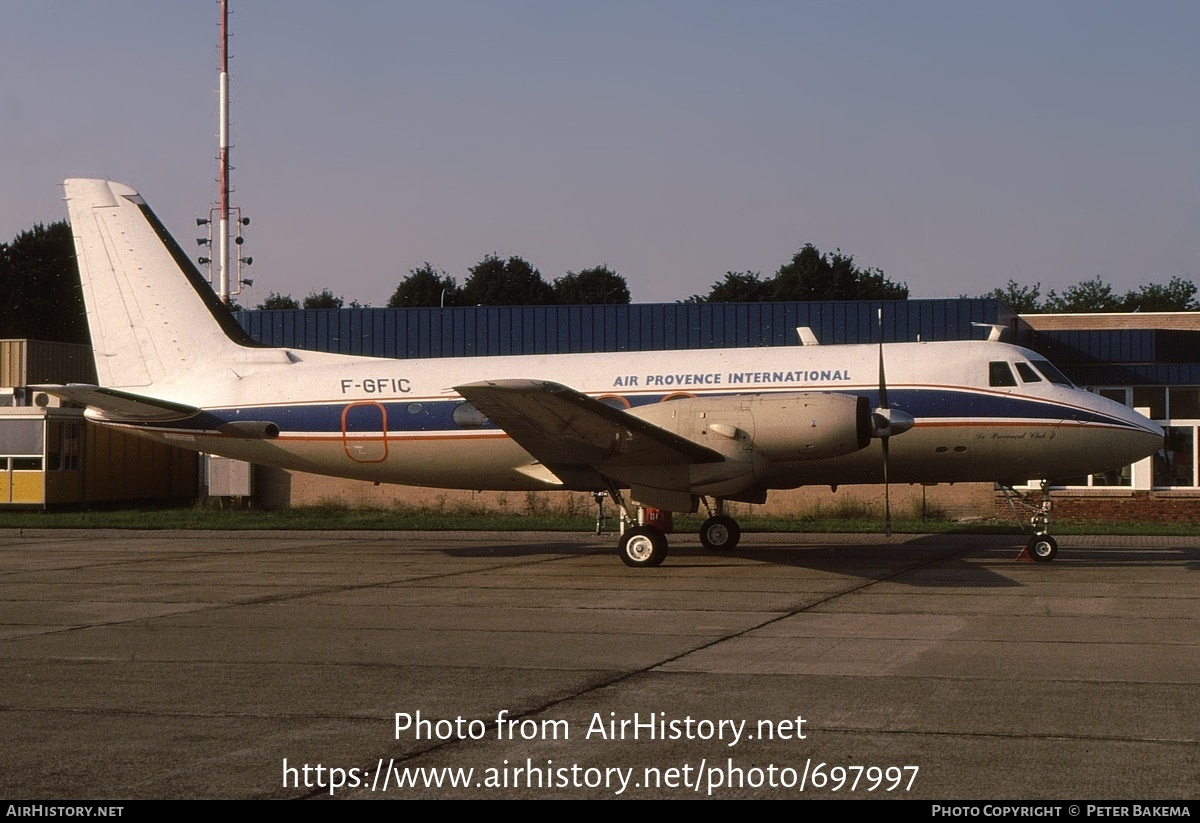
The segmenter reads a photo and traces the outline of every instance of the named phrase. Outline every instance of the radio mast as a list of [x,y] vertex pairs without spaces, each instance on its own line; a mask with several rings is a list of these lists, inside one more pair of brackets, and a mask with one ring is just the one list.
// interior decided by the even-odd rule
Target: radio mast
[[[240,294],[243,285],[250,286],[252,281],[241,279],[241,265],[251,265],[252,258],[239,256],[242,240],[241,227],[250,223],[249,218],[242,218],[240,208],[230,205],[230,195],[229,80],[228,21],[229,11],[228,0],[219,0],[221,18],[220,23],[220,58],[218,88],[219,95],[218,168],[219,201],[217,206],[210,210],[209,219],[198,218],[197,225],[209,225],[209,237],[197,240],[202,245],[208,245],[214,253],[213,258],[199,257],[199,263],[209,265],[209,279],[223,303],[229,304],[231,295]],[[232,239],[239,252],[235,259],[230,248],[231,230],[237,233]]]
[[224,303],[228,304],[230,295],[229,280],[229,241],[230,191],[228,67],[228,0],[220,0],[221,13],[220,34],[219,105],[219,211],[219,295]]

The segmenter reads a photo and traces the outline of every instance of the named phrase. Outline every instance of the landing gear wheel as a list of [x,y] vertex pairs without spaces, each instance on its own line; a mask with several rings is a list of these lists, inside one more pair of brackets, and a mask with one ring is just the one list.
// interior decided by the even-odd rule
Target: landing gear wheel
[[736,521],[731,517],[723,515],[718,515],[705,520],[700,529],[699,534],[702,545],[707,549],[713,551],[730,551],[736,548],[740,540],[740,528]]
[[668,542],[665,534],[654,527],[641,526],[627,530],[618,543],[621,560],[629,567],[652,567],[660,565],[667,558]]
[[1036,561],[1041,562],[1048,562],[1053,560],[1056,556],[1058,549],[1057,543],[1054,538],[1046,534],[1032,536],[1027,545],[1028,554]]

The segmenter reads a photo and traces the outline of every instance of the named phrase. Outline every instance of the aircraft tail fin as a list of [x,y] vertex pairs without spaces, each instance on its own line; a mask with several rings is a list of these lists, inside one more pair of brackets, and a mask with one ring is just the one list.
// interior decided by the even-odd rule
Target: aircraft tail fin
[[100,386],[134,388],[150,386],[184,369],[190,370],[240,353],[244,347],[257,345],[240,327],[187,256],[139,194],[128,186],[105,180],[71,179],[64,184]]

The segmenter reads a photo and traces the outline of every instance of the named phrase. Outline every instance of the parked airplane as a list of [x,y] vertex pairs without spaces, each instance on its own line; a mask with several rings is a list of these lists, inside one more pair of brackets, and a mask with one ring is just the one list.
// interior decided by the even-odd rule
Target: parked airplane
[[[1084,475],[1124,466],[1161,448],[1163,430],[1132,409],[1077,388],[1039,354],[1013,345],[983,341],[871,345],[810,345],[796,347],[462,358],[406,361],[260,346],[240,328],[141,196],[130,187],[103,180],[67,180],[66,193],[100,385],[43,386],[42,390],[87,407],[87,418],[165,443],[275,467],[381,482],[465,489],[607,491],[635,523],[631,501],[667,510],[695,512],[702,502],[710,514],[699,534],[706,548],[731,549],[741,530],[723,511],[723,501],[763,502],[771,489],[864,483],[995,481],[1010,485],[1032,478]],[[619,555],[630,566],[658,566],[667,554],[667,538],[651,525],[625,529]],[[1043,512],[1029,549],[1036,559],[1051,560],[1057,551]]]

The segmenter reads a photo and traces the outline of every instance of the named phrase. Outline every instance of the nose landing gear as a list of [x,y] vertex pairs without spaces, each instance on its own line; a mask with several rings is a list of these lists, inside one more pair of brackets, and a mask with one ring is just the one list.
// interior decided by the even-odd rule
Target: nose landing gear
[[1052,504],[1050,500],[1050,486],[1048,480],[1041,480],[1041,501],[1035,504],[1027,495],[1020,494],[1010,487],[1003,487],[1007,499],[1016,515],[1015,501],[1033,512],[1029,521],[1033,533],[1018,558],[1027,557],[1037,562],[1050,562],[1057,556],[1058,548],[1057,542],[1049,533]]
[[1035,561],[1042,562],[1048,562],[1052,560],[1056,557],[1058,549],[1057,543],[1054,538],[1047,534],[1035,535],[1027,542],[1026,549],[1029,554]]

